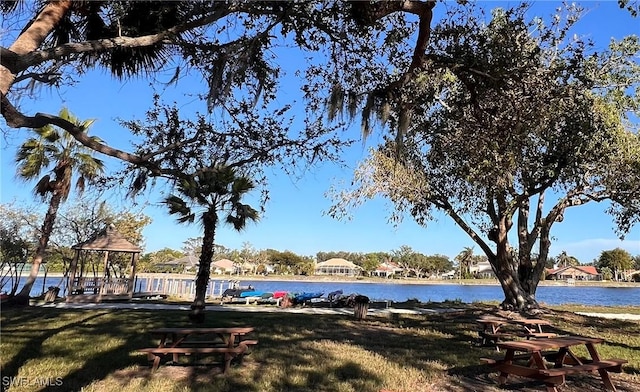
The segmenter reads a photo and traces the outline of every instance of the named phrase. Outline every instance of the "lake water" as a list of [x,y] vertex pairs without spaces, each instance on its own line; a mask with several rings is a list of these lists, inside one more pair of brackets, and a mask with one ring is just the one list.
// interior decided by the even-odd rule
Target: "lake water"
[[[502,301],[504,297],[501,287],[497,285],[426,284],[376,283],[318,282],[297,281],[241,280],[242,286],[251,285],[258,291],[267,292],[281,291],[294,292],[323,292],[325,295],[333,291],[342,290],[345,295],[353,293],[367,296],[373,300],[389,300],[400,302],[409,299],[416,299],[422,302],[441,302],[447,300],[459,300],[466,303],[477,301]],[[640,283],[635,287],[612,288],[608,287],[561,286],[538,286],[536,298],[542,304],[554,305],[565,304],[601,305],[606,306],[640,306]],[[31,294],[36,296],[42,292],[43,284],[42,278],[38,278]],[[48,278],[44,287],[57,286],[62,278]],[[137,287],[145,287],[143,279],[139,279]],[[65,291],[63,283],[61,292]],[[2,289],[8,291],[6,287]]]
[[[337,290],[343,290],[344,294],[356,293],[368,296],[371,300],[391,300],[399,302],[409,299],[417,299],[423,302],[441,302],[447,300],[459,300],[466,303],[477,301],[502,301],[504,297],[501,287],[497,285],[427,284],[392,284],[380,283],[300,282],[266,281],[242,281],[243,285],[252,285],[256,290],[270,292],[280,290],[294,292],[321,292],[328,293]],[[557,305],[570,303],[575,304],[613,306],[640,306],[640,285],[636,287],[614,288],[600,287],[562,286],[538,286],[536,297],[541,304]]]

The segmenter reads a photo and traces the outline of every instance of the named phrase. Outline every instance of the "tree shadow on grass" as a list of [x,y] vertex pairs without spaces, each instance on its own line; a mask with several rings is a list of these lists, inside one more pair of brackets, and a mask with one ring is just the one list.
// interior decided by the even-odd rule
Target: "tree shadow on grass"
[[[8,317],[3,313],[3,336],[7,328],[15,335],[20,333],[19,323],[33,330],[59,318],[70,321],[53,329],[44,337],[31,331],[25,334],[39,348],[37,353],[23,353],[11,358],[9,367],[18,375],[21,364],[32,358],[44,355],[39,347],[47,338],[64,331],[58,340],[71,336],[78,337],[82,344],[96,344],[95,352],[76,353],[81,348],[48,342],[46,354],[52,362],[61,359],[81,362],[64,377],[63,387],[50,386],[40,391],[78,390],[88,386],[113,390],[123,389],[131,382],[138,382],[145,391],[160,380],[166,380],[170,390],[176,389],[223,392],[228,391],[260,392],[261,386],[268,385],[272,391],[335,391],[337,383],[341,389],[368,392],[378,392],[385,382],[403,384],[403,380],[394,381],[377,374],[362,359],[374,354],[388,362],[415,369],[431,378],[442,380],[443,367],[447,370],[453,384],[463,391],[492,391],[496,385],[493,374],[479,362],[480,357],[497,353],[492,349],[472,348],[477,331],[475,320],[483,311],[471,308],[457,314],[401,315],[395,317],[375,316],[358,322],[350,315],[300,315],[291,313],[209,312],[202,327],[239,326],[254,326],[259,345],[243,363],[232,367],[230,374],[222,375],[218,366],[166,365],[166,359],[157,372],[152,373],[145,354],[135,352],[139,348],[157,346],[158,340],[149,333],[153,328],[188,326],[187,312],[155,310],[63,311],[48,309],[44,312],[31,311],[30,315],[13,314]],[[517,390],[518,386],[533,391],[544,390],[544,384],[511,378],[507,390]],[[599,387],[599,378],[587,378],[587,382]],[[345,353],[359,353],[360,358],[345,358]]]
[[[90,385],[108,385],[109,391],[120,385],[124,388],[132,380],[145,384],[167,377],[175,380],[174,388],[182,387],[189,390],[235,391],[259,392],[260,378],[263,372],[273,368],[265,365],[274,361],[296,365],[296,370],[271,383],[275,390],[315,391],[324,389],[335,380],[351,385],[352,389],[365,392],[377,392],[381,383],[380,378],[366,369],[364,365],[353,362],[343,363],[338,366],[318,366],[329,359],[330,354],[318,349],[295,350],[290,346],[296,342],[285,339],[306,326],[305,318],[286,316],[286,322],[282,320],[283,315],[242,315],[234,312],[209,314],[206,322],[202,327],[252,325],[257,326],[259,345],[250,355],[249,368],[245,363],[233,365],[229,375],[221,375],[221,363],[214,358],[198,358],[198,364],[180,362],[176,364],[167,363],[165,358],[158,372],[151,372],[146,355],[134,353],[137,348],[157,346],[157,339],[150,334],[150,330],[159,327],[186,326],[186,312],[147,312],[123,310],[109,312],[117,322],[106,319],[101,323],[86,323],[92,318],[85,318],[81,321],[68,324],[53,331],[49,336],[62,331],[96,344],[103,340],[118,341],[111,349],[98,349],[93,355],[82,357],[82,365],[65,376],[61,386],[51,385],[40,390],[49,392],[72,390],[79,390]],[[61,358],[74,358],[74,346],[54,352],[48,351],[49,356]],[[330,329],[335,319],[320,323]],[[19,362],[29,359],[22,356]],[[285,336],[284,343],[278,336]],[[331,333],[326,335],[320,334],[319,340]],[[13,367],[17,373],[19,365]]]
[[[43,355],[42,346],[45,341],[59,333],[67,330],[70,328],[77,328],[90,321],[94,321],[107,315],[109,311],[93,312],[81,318],[55,328],[46,328],[54,320],[59,322],[61,312],[51,311],[52,310],[43,311],[39,309],[29,308],[21,308],[21,309],[8,312],[4,311],[2,316],[2,339],[5,344],[10,344],[13,338],[20,339],[21,332],[25,332],[21,325],[27,321],[30,323],[38,322],[40,334],[28,333],[32,338],[26,342],[22,343],[22,347],[7,363],[3,364],[2,371],[3,380],[7,377],[10,379],[16,378],[22,365],[32,359],[40,359]],[[3,381],[2,388],[3,392],[7,387]],[[30,383],[35,380],[29,380]]]

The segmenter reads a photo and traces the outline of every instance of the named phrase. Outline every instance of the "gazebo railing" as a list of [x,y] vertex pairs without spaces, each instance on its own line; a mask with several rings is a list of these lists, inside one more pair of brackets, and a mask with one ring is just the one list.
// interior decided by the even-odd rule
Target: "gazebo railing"
[[71,286],[71,295],[80,294],[128,294],[129,290],[130,278],[108,278],[106,279],[102,277],[76,277]]
[[130,279],[126,278],[111,278],[106,280],[103,285],[101,294],[128,294],[129,288]]

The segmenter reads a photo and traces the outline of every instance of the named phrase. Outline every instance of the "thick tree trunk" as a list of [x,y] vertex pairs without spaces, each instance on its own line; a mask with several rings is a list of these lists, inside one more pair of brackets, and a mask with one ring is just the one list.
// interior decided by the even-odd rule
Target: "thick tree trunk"
[[496,275],[502,287],[505,297],[504,301],[501,303],[501,307],[506,310],[513,310],[521,312],[539,308],[539,305],[535,298],[538,280],[532,278],[532,274],[519,274],[515,267],[515,261],[509,257],[501,261],[495,260],[495,269]]
[[191,311],[189,315],[190,320],[195,323],[203,323],[205,318],[204,309],[205,311],[205,300],[208,284],[210,277],[210,266],[213,256],[213,248],[215,235],[215,231],[217,223],[217,216],[215,212],[208,211],[203,216],[204,233],[201,252],[196,280],[195,295],[194,301],[191,306]]
[[42,263],[48,243],[56,218],[57,214],[62,198],[61,194],[57,191],[55,191],[52,196],[47,213],[46,214],[41,229],[41,233],[35,255],[32,264],[30,273],[22,289],[16,296],[17,302],[26,303],[28,304],[30,293],[37,277],[38,272]]

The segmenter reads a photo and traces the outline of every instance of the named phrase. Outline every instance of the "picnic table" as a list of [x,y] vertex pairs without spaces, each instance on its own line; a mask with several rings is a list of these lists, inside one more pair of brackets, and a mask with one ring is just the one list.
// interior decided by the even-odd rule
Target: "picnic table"
[[[612,383],[608,372],[621,372],[621,365],[628,362],[623,359],[601,359],[596,349],[596,345],[602,343],[604,339],[575,336],[555,337],[543,339],[538,339],[498,342],[498,346],[506,351],[503,359],[481,358],[484,362],[488,363],[501,373],[497,382],[502,385],[506,382],[509,375],[515,375],[544,381],[548,392],[557,392],[557,386],[565,383],[565,375],[598,372],[607,390],[616,391],[615,387]],[[579,357],[572,352],[571,347],[585,346],[590,357]],[[547,362],[552,363],[551,367],[547,366]]]
[[[536,338],[546,338],[558,336],[557,334],[543,331],[543,326],[550,326],[551,324],[548,320],[540,319],[506,319],[494,317],[481,318],[476,320],[481,327],[479,333],[481,341],[481,345],[495,345],[499,340],[510,339],[516,337],[523,337],[527,339]],[[514,326],[517,328],[509,330],[504,326]]]
[[247,352],[249,346],[257,344],[257,340],[244,339],[246,335],[254,331],[253,327],[217,327],[213,328],[161,328],[150,331],[152,335],[159,337],[160,341],[157,347],[139,349],[138,351],[146,353],[149,360],[154,362],[151,370],[155,371],[159,366],[161,357],[171,354],[175,363],[180,355],[203,354],[222,354],[224,358],[224,364],[223,373],[228,370],[233,359],[239,358]]

